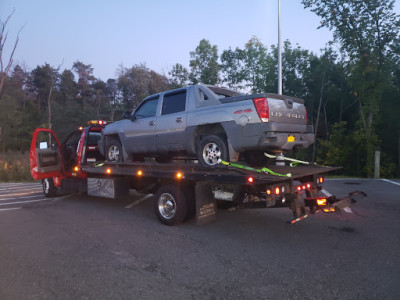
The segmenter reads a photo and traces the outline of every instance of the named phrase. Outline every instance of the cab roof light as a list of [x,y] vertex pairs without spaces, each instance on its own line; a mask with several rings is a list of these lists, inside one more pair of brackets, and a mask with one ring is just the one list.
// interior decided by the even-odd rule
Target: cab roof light
[[107,123],[107,121],[101,120],[90,120],[86,123],[89,125],[106,125]]
[[260,118],[262,122],[269,122],[269,111],[268,102],[267,98],[263,97],[264,98],[259,98],[253,99],[254,105]]

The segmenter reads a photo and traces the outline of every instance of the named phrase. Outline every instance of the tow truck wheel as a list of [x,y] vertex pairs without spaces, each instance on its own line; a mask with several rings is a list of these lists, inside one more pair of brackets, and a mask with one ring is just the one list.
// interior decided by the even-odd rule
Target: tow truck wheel
[[222,137],[215,135],[211,135],[205,137],[200,141],[198,149],[198,160],[201,165],[205,167],[213,167],[219,164],[219,159],[226,161],[228,160],[228,149],[226,143]]
[[168,225],[176,225],[181,223],[185,220],[188,213],[187,199],[186,198],[185,190],[178,187],[174,185],[166,185],[160,187],[157,192],[155,196],[155,208],[156,214],[161,223]]
[[122,162],[123,160],[123,155],[121,143],[118,139],[114,138],[110,138],[112,139],[108,139],[106,145],[106,152],[105,152],[107,160],[113,162]]
[[53,180],[52,178],[45,178],[47,179],[42,179],[42,184],[43,192],[46,197],[55,197],[57,194],[57,189],[54,185]]

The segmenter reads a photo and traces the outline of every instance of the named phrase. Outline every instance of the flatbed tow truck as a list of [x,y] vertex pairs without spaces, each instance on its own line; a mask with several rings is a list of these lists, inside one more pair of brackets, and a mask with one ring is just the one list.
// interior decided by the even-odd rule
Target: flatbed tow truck
[[36,129],[33,135],[30,151],[30,164],[32,177],[36,180],[41,179],[44,193],[48,198],[67,193],[81,193],[96,196],[112,198],[128,197],[131,188],[145,194],[154,194],[154,205],[156,214],[161,223],[168,225],[176,225],[195,216],[198,224],[202,224],[215,220],[217,206],[248,208],[262,208],[289,207],[293,216],[287,223],[295,223],[318,211],[331,212],[339,211],[347,208],[358,198],[366,196],[363,192],[353,192],[341,200],[323,189],[324,174],[340,169],[335,167],[326,167],[307,164],[303,164],[293,167],[279,161],[279,165],[274,165],[258,169],[239,164],[222,161],[216,168],[205,168],[196,163],[178,160],[173,163],[158,163],[154,161],[140,162],[106,162],[99,152],[97,144],[102,130],[107,123],[104,121],[90,121],[87,126],[71,133],[61,145],[52,130],[41,128]]

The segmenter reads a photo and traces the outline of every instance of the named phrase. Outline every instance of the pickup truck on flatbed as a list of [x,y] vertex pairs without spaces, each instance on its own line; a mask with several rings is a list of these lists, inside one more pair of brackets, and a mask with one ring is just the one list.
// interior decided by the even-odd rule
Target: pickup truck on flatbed
[[206,167],[218,165],[218,159],[235,162],[242,158],[250,165],[261,165],[265,163],[264,151],[280,153],[300,148],[306,148],[314,142],[314,134],[312,125],[307,124],[307,113],[303,100],[287,96],[266,93],[260,94],[244,95],[228,89],[212,86],[206,86],[200,84],[157,94],[145,98],[127,119],[115,122],[105,127],[102,133],[102,138],[99,143],[99,149],[108,161],[143,161],[143,157],[153,157],[159,162],[167,162],[178,156],[187,156],[198,160],[201,165]]
[[54,197],[61,194],[78,193],[111,198],[128,197],[131,189],[146,194],[153,194],[154,207],[157,217],[163,224],[176,225],[195,215],[198,223],[203,224],[216,218],[217,203],[221,203],[225,206],[249,208],[262,208],[287,207],[291,209],[294,218],[288,222],[294,223],[320,210],[328,212],[345,209],[359,193],[354,193],[342,199],[338,199],[325,191],[322,187],[324,174],[339,169],[335,168],[306,165],[296,167],[272,165],[259,169],[236,163],[227,162],[220,160],[214,168],[204,167],[198,164],[179,161],[161,164],[155,161],[139,162],[107,162],[99,151],[97,143],[106,124],[100,121],[75,131],[61,144],[51,130],[37,127],[33,135],[30,151],[30,166],[33,179],[42,181],[43,191],[46,197]]

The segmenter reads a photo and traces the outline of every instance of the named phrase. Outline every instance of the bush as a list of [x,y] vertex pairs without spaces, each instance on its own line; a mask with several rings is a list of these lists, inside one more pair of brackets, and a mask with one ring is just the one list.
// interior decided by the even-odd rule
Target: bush
[[18,182],[33,181],[30,173],[29,158],[29,153],[11,152],[6,152],[1,154],[0,155],[0,182]]

